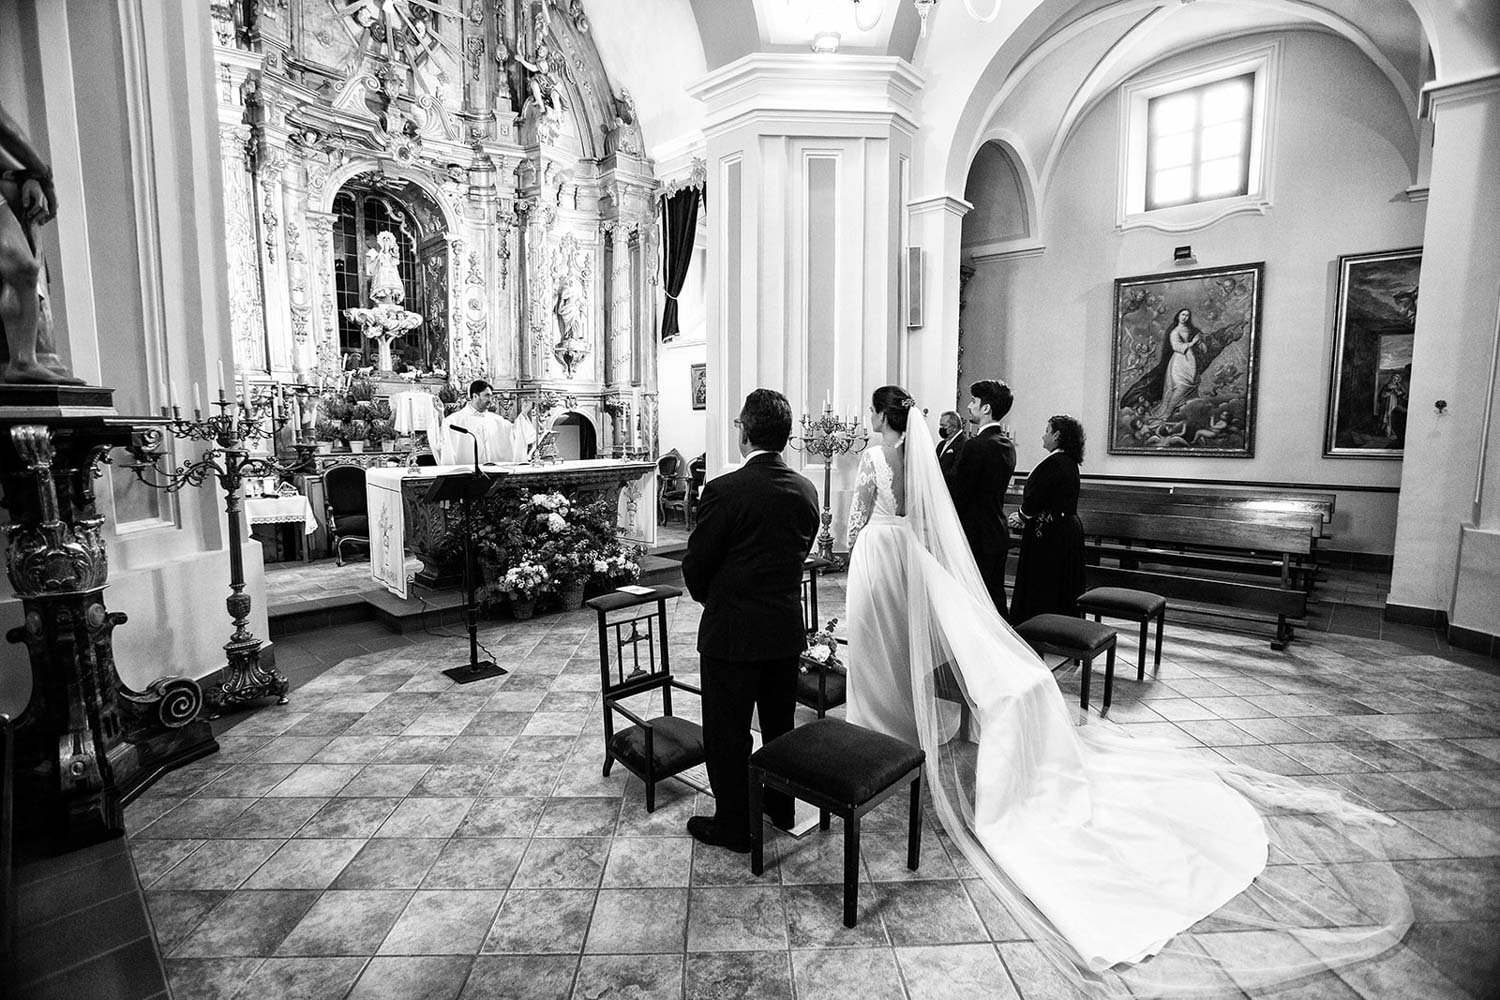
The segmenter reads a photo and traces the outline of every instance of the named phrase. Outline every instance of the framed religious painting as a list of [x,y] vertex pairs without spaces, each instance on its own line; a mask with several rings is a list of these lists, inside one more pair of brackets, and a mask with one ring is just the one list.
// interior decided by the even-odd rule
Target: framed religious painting
[[1173,455],[1230,458],[1253,458],[1258,355],[1264,262],[1115,279],[1110,381],[1110,420],[1107,452],[1122,455]]
[[690,365],[690,387],[691,409],[696,410],[705,410],[707,404],[706,363],[695,363]]
[[1324,444],[1324,457],[1400,459],[1403,453],[1422,250],[1418,247],[1399,250],[1339,257],[1329,397]]

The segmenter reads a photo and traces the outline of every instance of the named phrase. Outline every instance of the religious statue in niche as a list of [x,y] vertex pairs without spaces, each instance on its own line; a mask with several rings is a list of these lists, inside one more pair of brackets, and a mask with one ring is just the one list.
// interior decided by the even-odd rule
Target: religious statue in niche
[[638,118],[634,102],[628,90],[622,89],[619,95],[613,98],[614,114],[614,124],[602,126],[613,151],[634,156],[643,156],[638,127]]
[[0,372],[0,383],[82,384],[58,358],[53,340],[48,271],[37,242],[37,230],[56,216],[57,202],[49,165],[26,137],[18,124],[0,107],[0,287],[0,324],[4,330],[5,357]]
[[588,314],[587,285],[590,270],[588,255],[577,243],[572,234],[564,237],[556,257],[554,312],[557,328],[557,336],[552,349],[554,357],[563,365],[568,377],[572,377],[577,366],[590,355],[591,345],[586,328],[586,319]]
[[527,96],[521,108],[522,116],[535,115],[539,133],[545,131],[547,140],[555,139],[562,126],[566,103],[560,83],[561,65],[538,30],[534,59],[529,59],[518,50],[513,57],[527,70]]
[[349,318],[360,325],[366,337],[377,342],[380,372],[391,372],[393,368],[391,342],[420,326],[424,317],[403,308],[405,289],[399,272],[396,236],[388,231],[377,233],[377,245],[366,252],[366,268],[369,275],[367,298],[369,308],[351,308],[346,311]]

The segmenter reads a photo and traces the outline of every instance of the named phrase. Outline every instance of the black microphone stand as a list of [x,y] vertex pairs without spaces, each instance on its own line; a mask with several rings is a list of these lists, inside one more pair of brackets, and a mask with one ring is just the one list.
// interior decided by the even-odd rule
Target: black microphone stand
[[479,464],[478,441],[470,430],[451,424],[450,429],[471,437],[474,448],[474,469],[472,475],[464,485],[461,502],[463,511],[463,586],[465,594],[465,607],[470,649],[470,659],[467,665],[445,669],[443,673],[460,685],[506,674],[507,670],[492,661],[479,659],[479,648],[477,636],[477,608],[475,588],[473,543],[474,525],[473,503],[486,481]]

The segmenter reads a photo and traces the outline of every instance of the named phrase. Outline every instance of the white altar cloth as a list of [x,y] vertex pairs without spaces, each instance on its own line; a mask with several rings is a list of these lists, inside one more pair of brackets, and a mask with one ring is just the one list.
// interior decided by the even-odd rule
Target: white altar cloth
[[[367,503],[370,529],[371,575],[374,581],[402,599],[409,597],[405,558],[406,546],[402,483],[407,480],[432,480],[444,475],[472,471],[472,465],[439,465],[408,468],[388,466],[368,469],[366,475]],[[655,496],[655,471],[652,467],[622,489],[620,499],[621,538],[647,545],[654,544],[656,523]],[[525,463],[480,466],[483,471],[491,475],[520,474],[546,475],[613,467],[624,463],[616,458],[569,461],[538,466]]]

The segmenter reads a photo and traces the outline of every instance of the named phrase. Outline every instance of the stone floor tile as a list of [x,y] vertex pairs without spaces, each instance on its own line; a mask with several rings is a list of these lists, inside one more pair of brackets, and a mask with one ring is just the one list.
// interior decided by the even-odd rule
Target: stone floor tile
[[345,995],[366,964],[367,959],[362,957],[320,957],[286,958],[272,957],[261,964],[242,988],[241,996],[273,998],[277,1000],[324,1000]]
[[554,797],[547,800],[534,832],[535,837],[607,837],[614,833],[620,812],[620,801],[616,798],[586,798]]
[[446,839],[454,834],[473,803],[474,798],[424,798],[412,797],[404,800],[376,832],[376,838],[429,838]]
[[542,890],[512,890],[507,893],[489,928],[481,949],[484,954],[505,953],[551,953],[578,954],[582,949],[596,897],[595,890],[546,889]]
[[886,890],[882,912],[893,945],[953,944],[988,940],[988,935],[968,894],[959,880],[916,882]]
[[509,886],[527,846],[525,839],[456,838],[446,842],[440,855],[422,882],[422,889],[504,889]]
[[139,881],[143,887],[149,887],[154,881],[197,850],[206,841],[198,840],[163,839],[134,841],[131,846],[131,853]]
[[585,952],[595,954],[659,953],[678,953],[683,951],[687,925],[688,893],[687,888],[639,888],[635,889],[605,889],[598,892],[585,944]]
[[684,960],[682,955],[586,955],[580,962],[572,996],[576,1000],[593,1000],[613,994],[638,1000],[682,1000]]
[[401,800],[394,798],[334,798],[326,801],[322,806],[295,834],[298,839],[313,838],[329,839],[370,838],[395,809]]
[[230,894],[227,890],[186,890],[182,891],[148,891],[144,895],[159,948],[163,954],[168,953],[185,937],[220,903]]
[[857,996],[861,1000],[906,1000],[893,950],[889,948],[853,948],[825,950],[792,950],[791,957],[797,1000],[846,1000]]
[[243,890],[231,894],[209,913],[170,953],[170,957],[190,958],[254,957],[270,955],[313,905],[320,894],[312,890]]
[[331,889],[414,889],[418,887],[444,847],[444,841],[435,839],[383,838],[369,840],[345,867],[331,885]]
[[1002,1000],[1019,997],[992,943],[979,944],[906,947],[897,948],[895,953],[905,984],[909,1000]]
[[758,952],[692,953],[686,957],[686,996],[692,1000],[792,1000],[791,969],[788,952],[780,951]]
[[613,840],[603,876],[602,885],[606,888],[684,887],[690,885],[694,840],[686,837],[620,837]]
[[[792,949],[858,947],[865,948],[886,946],[890,943],[881,917],[888,894],[886,887],[879,885],[862,885],[858,900],[856,928],[848,928],[843,925],[843,884],[793,885],[782,888],[782,900],[786,915],[788,940]],[[889,892],[901,892],[901,888],[891,888]]]
[[400,798],[406,796],[431,768],[431,764],[392,764],[372,763],[367,765],[338,793],[340,797],[387,797]]
[[335,795],[361,771],[361,764],[304,764],[265,794],[270,797],[323,797]]
[[568,1000],[572,996],[578,961],[575,956],[529,955],[481,956],[475,960],[459,1000]]
[[751,951],[787,948],[786,914],[782,903],[780,887],[731,887],[727,888],[691,888],[687,941],[687,951]]
[[282,956],[306,956],[327,955],[372,956],[406,906],[412,894],[410,890],[334,890],[325,892],[278,947],[276,954]]
[[273,839],[206,840],[193,854],[180,862],[153,884],[156,889],[236,889],[280,849],[281,842]]
[[330,800],[318,797],[302,798],[263,798],[256,801],[234,820],[233,832],[237,837],[286,839],[295,835]]
[[346,1000],[456,1000],[470,974],[474,961],[466,956],[384,956],[370,959]]
[[380,955],[476,955],[505,893],[497,890],[419,890],[413,896],[378,950]]
[[595,889],[599,886],[609,847],[609,840],[604,838],[570,838],[552,839],[534,838],[530,842],[521,864],[512,882],[515,888],[584,888]]
[[326,889],[353,858],[359,853],[365,842],[361,839],[293,839],[285,842],[244,884],[245,889]]
[[265,959],[258,957],[244,958],[216,958],[166,959],[164,964],[174,1000],[231,1000]]

